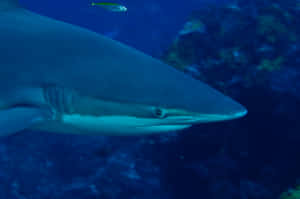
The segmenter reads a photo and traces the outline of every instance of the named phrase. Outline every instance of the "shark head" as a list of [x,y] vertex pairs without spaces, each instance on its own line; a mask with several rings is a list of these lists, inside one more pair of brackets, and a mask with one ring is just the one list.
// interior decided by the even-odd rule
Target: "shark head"
[[[73,84],[66,84],[62,87],[58,87],[54,84],[50,86],[43,87],[43,93],[45,104],[49,105],[56,114],[54,121],[59,121],[59,124],[63,124],[62,131],[77,132],[77,130],[66,128],[66,126],[75,127],[79,129],[78,133],[119,135],[140,135],[181,130],[201,123],[216,122],[235,119],[239,118],[247,114],[246,108],[237,102],[205,84],[153,58],[131,49],[127,49],[133,59],[123,59],[121,63],[110,60],[111,68],[107,71],[102,69],[98,72],[103,75],[100,80],[96,77],[95,79],[89,78],[79,84],[69,81]],[[100,65],[104,62],[95,58],[94,65]],[[114,63],[123,69],[113,69]],[[137,56],[142,59],[137,60],[133,58]],[[66,76],[64,81],[59,81],[66,83]],[[49,125],[47,127],[43,129],[49,129]],[[56,128],[52,131],[58,131]],[[93,72],[97,73],[98,69]]]
[[[243,106],[213,89],[203,84],[204,87],[198,88],[191,87],[203,83],[186,79],[185,86],[191,86],[186,89],[180,90],[180,84],[177,84],[178,81],[173,82],[176,89],[172,92],[169,88],[165,88],[165,95],[158,95],[146,90],[141,98],[134,96],[134,100],[124,100],[124,98],[113,98],[93,97],[90,95],[83,95],[79,94],[75,91],[55,87],[55,88],[48,87],[43,93],[47,93],[52,89],[56,90],[50,92],[51,97],[44,97],[47,103],[56,114],[54,121],[59,121],[60,124],[73,126],[80,129],[79,134],[83,129],[84,133],[94,134],[123,135],[140,135],[181,130],[197,124],[222,121],[235,119],[246,115],[247,111]],[[163,89],[164,85],[156,89],[158,90]]]
[[[15,0],[1,0],[8,3],[0,3],[0,8],[6,6],[0,16],[0,62],[1,66],[0,71],[0,125],[8,129],[6,134],[27,128],[43,130],[53,132],[91,134],[126,135],[139,135],[179,130],[202,123],[222,121],[235,119],[246,115],[247,111],[242,105],[205,84],[165,64],[160,61],[137,50],[88,30],[69,24],[38,15],[21,8],[15,9],[17,4]],[[13,121],[11,125],[8,121]]]

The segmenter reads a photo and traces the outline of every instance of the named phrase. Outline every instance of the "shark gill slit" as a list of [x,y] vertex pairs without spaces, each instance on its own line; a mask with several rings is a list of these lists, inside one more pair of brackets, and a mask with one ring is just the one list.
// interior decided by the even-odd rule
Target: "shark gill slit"
[[77,95],[75,91],[62,87],[54,85],[47,85],[43,87],[43,93],[44,99],[46,103],[50,108],[52,113],[53,113],[53,119],[58,120],[60,120],[62,115],[65,114],[71,114],[74,112],[73,109],[74,99]]
[[56,120],[61,120],[63,115],[72,115],[91,116],[95,117],[108,116],[130,116],[142,118],[154,118],[161,117],[157,113],[157,107],[147,105],[139,104],[134,104],[123,102],[112,101],[94,97],[83,95],[76,91],[76,90],[54,85],[48,85],[43,87],[43,93],[44,99],[46,103],[50,108],[53,114],[52,118]]

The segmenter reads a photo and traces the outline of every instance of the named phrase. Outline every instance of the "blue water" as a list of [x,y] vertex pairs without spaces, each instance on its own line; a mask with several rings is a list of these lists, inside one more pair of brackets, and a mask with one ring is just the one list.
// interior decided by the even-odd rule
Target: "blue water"
[[[53,18],[84,27],[134,47],[155,57],[164,59],[177,37],[182,54],[178,56],[191,62],[183,70],[227,94],[247,107],[249,114],[244,118],[229,122],[205,124],[197,126],[180,133],[142,137],[115,137],[64,135],[30,132],[23,132],[0,140],[0,199],[154,199],[280,199],[300,199],[300,195],[289,198],[279,196],[290,189],[290,195],[300,183],[300,122],[299,118],[300,106],[300,37],[300,6],[298,0],[231,0],[163,0],[120,0],[129,10],[125,13],[115,13],[89,6],[89,0],[20,0],[21,4],[28,9]],[[180,31],[192,15],[206,24],[205,33],[195,33],[179,36]],[[272,62],[271,68],[259,68],[266,60],[270,62],[278,58],[284,60],[277,69]],[[266,33],[259,29],[263,19],[269,19],[273,23],[263,26],[273,30]],[[231,10],[224,7],[238,2],[242,11]]]
[[29,9],[48,16],[71,23],[82,26],[106,35],[142,50],[153,55],[159,56],[161,54],[162,48],[166,48],[175,37],[175,34],[179,31],[186,19],[194,9],[203,6],[207,3],[213,3],[213,1],[201,0],[190,0],[186,2],[176,1],[142,1],[136,0],[124,1],[116,1],[125,5],[128,7],[129,12],[125,13],[114,13],[105,11],[98,8],[91,8],[88,4],[92,1],[84,0],[67,0],[63,1],[55,0],[47,0],[43,1],[31,0],[21,0],[22,4]]

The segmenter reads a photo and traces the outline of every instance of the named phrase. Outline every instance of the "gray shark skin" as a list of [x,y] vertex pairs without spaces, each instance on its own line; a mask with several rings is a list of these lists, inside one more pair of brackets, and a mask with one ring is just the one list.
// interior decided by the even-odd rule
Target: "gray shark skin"
[[139,135],[184,129],[195,124],[228,120],[244,116],[248,112],[243,106],[200,81],[194,79],[152,57],[132,48],[88,30],[69,24],[38,15],[20,7],[15,0],[0,0],[0,123],[1,135],[8,135],[26,129],[63,133],[122,135]]

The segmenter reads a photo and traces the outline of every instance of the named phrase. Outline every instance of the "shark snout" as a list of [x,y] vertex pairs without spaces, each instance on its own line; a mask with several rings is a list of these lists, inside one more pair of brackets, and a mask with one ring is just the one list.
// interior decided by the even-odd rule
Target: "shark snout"
[[237,119],[245,116],[248,112],[246,108],[242,105],[234,100],[228,97],[223,95],[220,93],[218,98],[211,99],[211,104],[209,105],[202,105],[206,103],[200,102],[198,107],[198,111],[194,116],[196,123],[210,122],[214,122],[221,121]]
[[247,115],[248,111],[243,105],[239,104],[238,105],[237,104],[238,108],[227,115],[231,115],[232,117],[232,119],[240,118],[241,117],[245,117],[243,116]]
[[246,115],[248,111],[245,107],[235,100],[212,88],[201,83],[187,80],[184,85],[187,87],[181,90],[181,95],[177,95],[175,103],[180,109],[184,110],[189,114],[181,115],[187,117],[183,121],[192,124],[198,123],[215,122],[229,120],[240,118]]
[[219,114],[224,116],[228,118],[229,119],[236,119],[242,117],[246,115],[248,111],[247,110],[243,105],[231,98],[227,96],[223,96],[223,103],[219,102],[222,107],[218,108],[220,109]]

